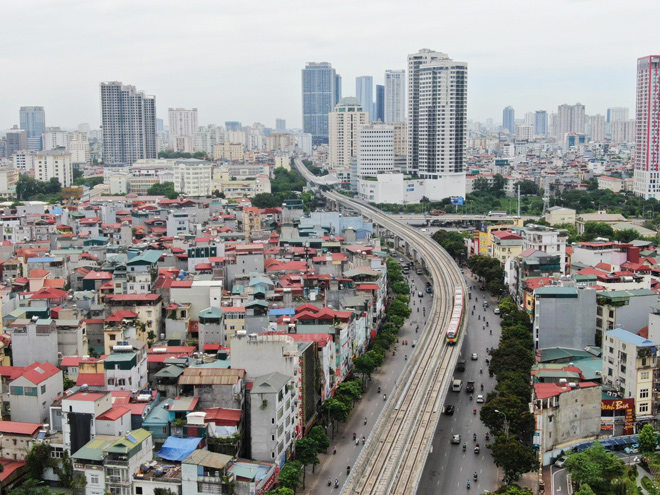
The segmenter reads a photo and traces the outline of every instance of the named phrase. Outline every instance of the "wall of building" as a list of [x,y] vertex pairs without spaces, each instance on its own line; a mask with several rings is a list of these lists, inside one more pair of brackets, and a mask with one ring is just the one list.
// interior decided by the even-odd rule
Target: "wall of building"
[[592,289],[576,289],[577,297],[571,298],[545,297],[536,296],[534,327],[536,347],[541,349],[555,347],[565,347],[577,349],[582,349],[586,346],[594,345],[596,329],[595,323],[596,307],[596,291]]

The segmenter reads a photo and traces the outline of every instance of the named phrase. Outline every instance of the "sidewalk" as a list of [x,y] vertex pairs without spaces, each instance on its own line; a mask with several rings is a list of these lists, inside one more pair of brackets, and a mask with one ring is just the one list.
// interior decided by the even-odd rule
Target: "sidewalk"
[[641,464],[637,464],[637,474],[638,472],[637,481],[637,485],[642,494],[647,495],[649,495],[649,493],[643,486],[641,482],[642,478],[646,475],[649,479],[653,480],[653,479],[652,475],[642,468]]

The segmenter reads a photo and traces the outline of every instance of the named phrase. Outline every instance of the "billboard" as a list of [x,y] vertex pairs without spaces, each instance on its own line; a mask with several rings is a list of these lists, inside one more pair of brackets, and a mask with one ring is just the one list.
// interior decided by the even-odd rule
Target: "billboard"
[[464,203],[464,197],[460,196],[452,196],[451,199],[451,204],[453,205],[462,206]]

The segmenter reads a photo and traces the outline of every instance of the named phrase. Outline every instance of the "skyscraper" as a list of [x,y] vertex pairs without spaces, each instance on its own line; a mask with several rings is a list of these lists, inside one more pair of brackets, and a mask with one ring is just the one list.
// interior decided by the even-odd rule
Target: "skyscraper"
[[653,198],[660,199],[660,55],[641,57],[637,60],[636,139],[634,182],[633,186],[635,194],[641,195],[646,199]]
[[376,121],[384,122],[385,104],[385,92],[384,85],[376,85],[376,95],[374,115],[371,120]]
[[309,62],[302,71],[302,93],[303,127],[304,133],[311,133],[313,145],[328,144],[328,116],[341,97],[341,78],[332,67],[330,63],[324,62],[319,63]]
[[155,96],[147,96],[142,92],[136,90],[135,86],[124,85],[120,82],[114,81],[100,83],[101,99],[101,117],[103,136],[103,159],[106,164],[131,164],[140,159],[157,158],[156,119]]
[[557,138],[559,142],[564,142],[566,134],[570,133],[581,134],[585,134],[585,106],[579,103],[573,105],[563,104],[558,107],[557,130]]
[[511,106],[506,106],[503,111],[503,128],[507,130],[512,134],[515,133],[515,109]]
[[362,105],[364,111],[369,113],[369,120],[375,120],[374,115],[373,85],[373,76],[361,76],[356,78],[356,96],[358,100]]
[[11,159],[14,154],[19,151],[28,149],[27,132],[21,129],[13,129],[6,132],[6,139],[5,158]]
[[386,70],[385,75],[385,123],[405,122],[405,70]]
[[598,114],[589,117],[590,125],[590,130],[591,140],[596,143],[604,141],[605,137],[605,116]]
[[610,123],[618,121],[625,121],[629,120],[629,109],[625,107],[612,107],[607,109],[607,123]]
[[40,106],[24,106],[19,109],[20,128],[26,131],[28,142],[28,149],[40,151],[43,147],[42,136],[46,130],[45,119],[45,114],[44,107]]
[[190,110],[182,108],[168,108],[169,124],[169,144],[171,148],[177,151],[190,153],[194,151],[194,136],[198,129],[198,115],[196,107]]
[[[408,165],[408,172],[417,174],[422,178],[429,179],[426,189],[433,197],[426,195],[434,200],[454,195],[463,196],[465,191],[465,168],[467,121],[467,63],[452,61],[447,54],[423,49],[417,53],[408,56]],[[433,179],[439,180],[431,186]]]
[[547,135],[548,131],[547,126],[548,128],[548,120],[547,111],[535,111],[534,131],[535,135],[543,136]]
[[277,118],[276,121],[275,132],[281,134],[286,133],[286,121],[285,119]]

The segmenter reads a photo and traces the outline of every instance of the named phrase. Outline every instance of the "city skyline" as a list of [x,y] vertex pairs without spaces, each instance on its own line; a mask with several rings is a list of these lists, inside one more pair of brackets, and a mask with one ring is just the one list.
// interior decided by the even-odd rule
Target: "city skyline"
[[[211,2],[197,2],[185,13],[171,11],[167,3],[155,10],[149,5],[132,5],[129,23],[122,14],[128,3],[121,0],[110,5],[88,4],[72,0],[63,5],[72,12],[55,25],[50,21],[63,7],[39,0],[27,6],[19,4],[8,7],[6,39],[21,39],[19,30],[28,22],[32,27],[31,39],[4,57],[7,73],[16,75],[5,82],[0,101],[0,129],[18,125],[18,107],[34,105],[44,106],[52,124],[70,128],[87,121],[95,128],[100,122],[98,83],[105,80],[127,80],[158,98],[158,115],[165,115],[168,107],[200,108],[200,124],[237,120],[249,123],[257,121],[273,127],[276,117],[286,118],[291,128],[301,128],[300,69],[307,61],[328,61],[347,82],[361,75],[374,75],[374,84],[381,84],[385,69],[404,69],[406,55],[422,48],[439,49],[471,64],[468,118],[481,121],[499,116],[502,108],[510,104],[521,114],[540,109],[552,111],[560,104],[581,101],[589,114],[604,113],[608,107],[634,107],[636,59],[657,52],[653,28],[633,22],[641,10],[648,17],[660,13],[658,2],[643,1],[625,12],[612,2],[573,1],[564,0],[539,9],[532,5],[515,5],[516,15],[500,3],[480,1],[443,7],[443,30],[438,31],[434,13],[441,7],[419,3],[427,12],[420,18],[419,10],[392,3],[380,4],[378,10],[366,5],[351,5],[354,15],[346,18],[342,5],[320,5],[289,9],[281,5],[259,5],[257,15],[236,5],[217,10]],[[184,24],[197,26],[195,37],[167,37],[167,33]],[[66,67],[64,74],[45,85],[41,73]],[[50,58],[35,48],[53,42],[60,56]],[[318,30],[317,20],[343,25],[342,30]],[[374,18],[367,30],[357,29],[357,24],[367,13]],[[268,91],[263,91],[262,73],[269,73]],[[553,39],[551,34],[559,25],[563,36]],[[352,96],[352,86],[347,84],[343,96]],[[288,9],[296,11],[293,19],[286,17]],[[219,55],[216,48],[221,41],[223,48]],[[389,36],[395,27],[398,36]],[[267,49],[269,56],[258,56]],[[508,31],[516,36],[501,36]],[[284,30],[284,25],[297,27]]]

